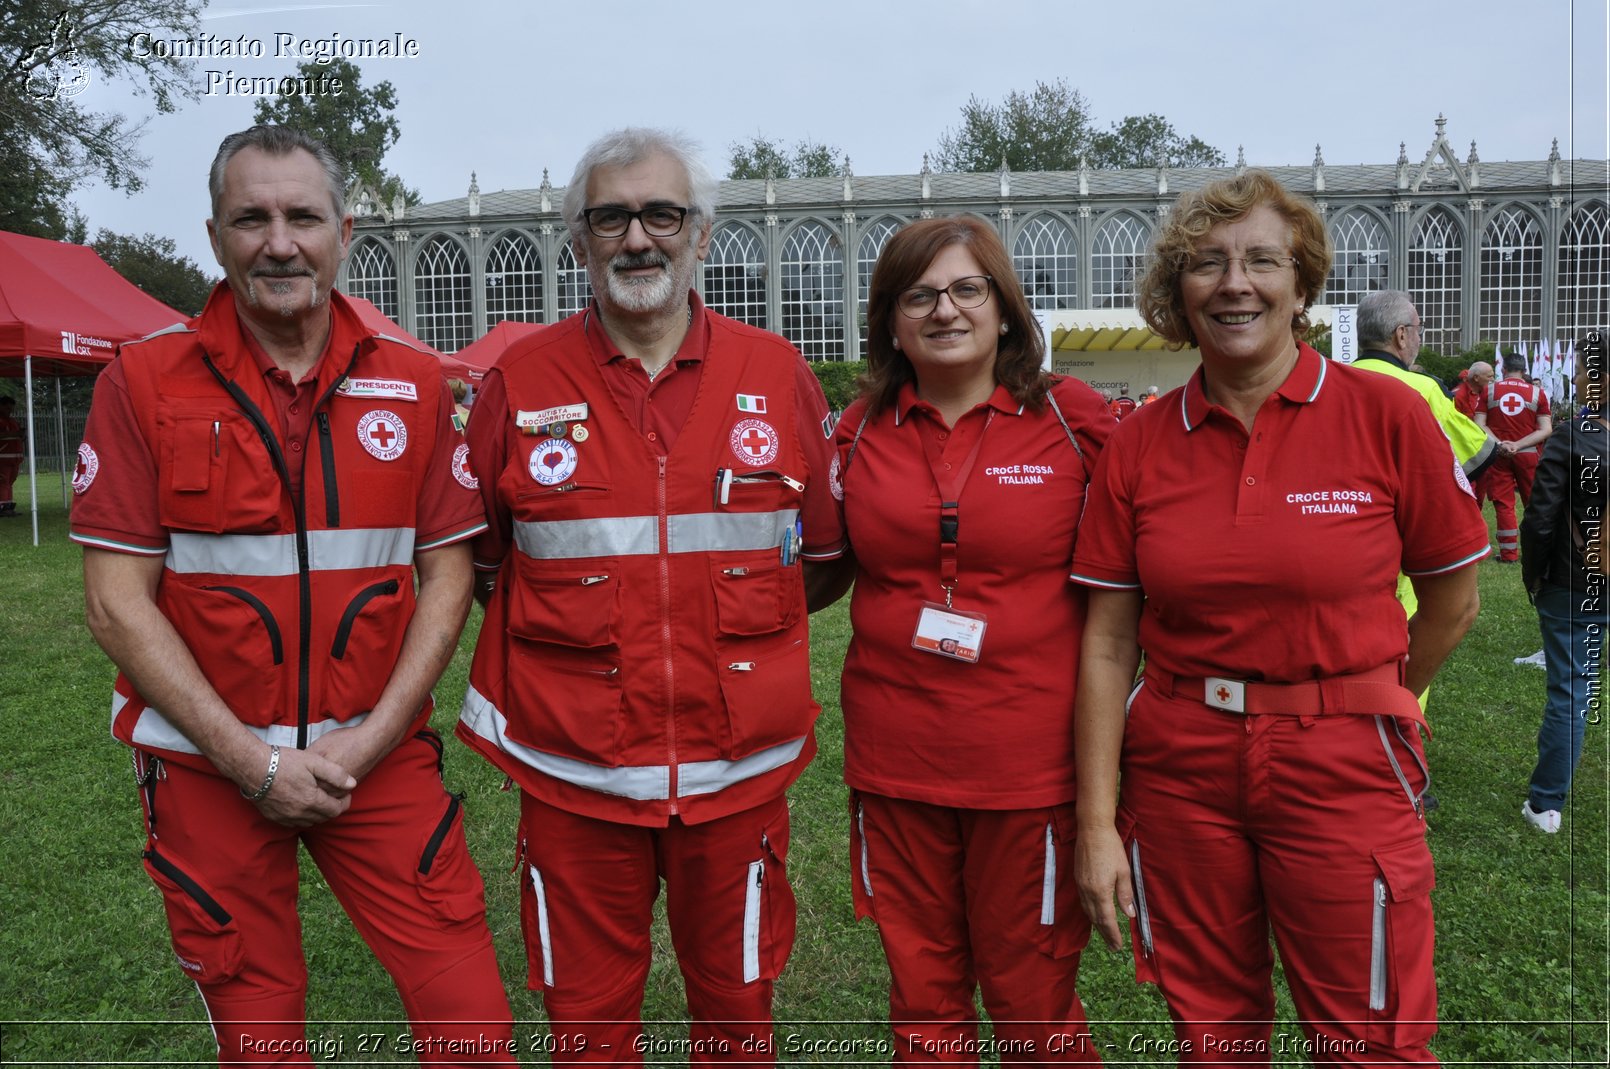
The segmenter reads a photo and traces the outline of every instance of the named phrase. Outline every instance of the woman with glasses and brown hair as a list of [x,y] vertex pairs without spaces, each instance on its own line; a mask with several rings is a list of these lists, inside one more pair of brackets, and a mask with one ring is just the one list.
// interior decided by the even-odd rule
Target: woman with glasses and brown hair
[[[1474,563],[1487,554],[1486,529],[1445,438],[1419,395],[1392,379],[1330,363],[1301,341],[1331,264],[1324,225],[1314,208],[1256,169],[1182,196],[1157,235],[1138,301],[1149,326],[1175,347],[1197,346],[1202,365],[1186,384],[1123,422],[1095,470],[1073,576],[1091,589],[1076,716],[1078,783],[1078,882],[1084,907],[1110,947],[1121,945],[1113,899],[1129,917],[1138,979],[1159,984],[1175,1023],[1175,1043],[1184,1062],[1268,1061],[1272,1053],[1271,931],[1315,1063],[1429,1061],[1436,1011],[1430,890],[1434,881],[1421,801],[1428,782],[1416,698],[1473,621],[1478,606]],[[1400,569],[1412,578],[1420,606],[1408,623],[1393,594]]]
[[898,1062],[979,1063],[976,989],[994,1022],[993,1050],[1005,1061],[1097,1061],[1075,986],[1079,954],[1090,933],[1072,879],[1073,808],[1072,712],[1084,594],[1066,581],[1089,474],[1114,422],[1098,395],[1080,382],[1043,373],[1044,341],[999,236],[977,217],[915,221],[892,236],[875,266],[868,297],[868,371],[861,395],[840,420],[831,485],[841,498],[855,564],[851,641],[842,676],[846,779],[852,790],[852,882],[857,915],[875,919],[891,971],[890,1002]]

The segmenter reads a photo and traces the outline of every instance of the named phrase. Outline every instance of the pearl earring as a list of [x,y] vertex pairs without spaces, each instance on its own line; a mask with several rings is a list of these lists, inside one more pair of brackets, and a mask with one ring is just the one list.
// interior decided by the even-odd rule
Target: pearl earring
[[895,350],[899,350],[901,346],[898,338],[892,338],[891,340],[892,346]]
[[999,331],[1001,335],[1006,335],[1009,331],[1009,325],[1003,322],[1000,326]]

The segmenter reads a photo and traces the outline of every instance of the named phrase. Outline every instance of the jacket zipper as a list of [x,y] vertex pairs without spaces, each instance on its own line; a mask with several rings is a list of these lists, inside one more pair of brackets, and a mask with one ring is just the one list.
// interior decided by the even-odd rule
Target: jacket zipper
[[394,578],[373,584],[363,589],[353,599],[344,612],[335,635],[330,654],[333,659],[342,660],[356,617],[369,602],[379,595],[395,595],[399,589],[399,581]]
[[315,415],[319,435],[324,485],[326,522],[328,527],[337,529],[340,525],[340,510],[335,459],[328,412],[320,409]]
[[[253,424],[269,453],[293,506],[298,568],[299,615],[299,647],[296,749],[307,748],[311,682],[310,675],[312,608],[309,541],[305,504],[305,482],[302,491],[293,492],[287,465],[276,435],[261,411],[236,382],[223,375],[209,355],[203,353],[203,363]],[[315,404],[315,412],[321,410],[350,373],[362,346],[361,342],[355,346],[347,367],[334,377],[330,386]]]
[[663,456],[658,458],[657,505],[657,518],[659,549],[660,594],[664,663],[664,680],[666,707],[668,747],[668,790],[669,810],[672,815],[678,814],[678,793],[679,771],[677,765],[677,738],[675,717],[674,646],[670,615],[671,601],[668,536],[667,487],[667,459]]
[[268,607],[262,600],[243,588],[224,585],[217,585],[202,588],[211,591],[215,591],[231,595],[246,603],[258,613],[264,625],[270,639],[273,662],[276,666],[283,664],[283,642],[281,632]]

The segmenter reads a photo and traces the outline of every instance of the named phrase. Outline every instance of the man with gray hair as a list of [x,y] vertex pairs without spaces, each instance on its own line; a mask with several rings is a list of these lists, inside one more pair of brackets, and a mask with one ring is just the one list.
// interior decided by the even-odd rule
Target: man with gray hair
[[1437,381],[1428,375],[1410,370],[1420,350],[1421,320],[1408,293],[1396,290],[1376,290],[1365,295],[1357,305],[1357,328],[1362,353],[1353,366],[1387,375],[1408,385],[1424,397],[1434,417],[1450,441],[1454,454],[1469,480],[1479,478],[1497,455],[1496,442],[1486,431],[1458,409]]
[[82,544],[88,628],[120,671],[112,700],[114,736],[130,746],[146,831],[145,868],[163,897],[178,965],[198,984],[224,1062],[305,1061],[306,970],[297,907],[299,846],[303,846],[394,981],[410,1021],[413,1047],[428,1064],[514,1063],[511,1015],[485,918],[483,885],[465,845],[461,799],[442,786],[441,739],[430,729],[431,689],[452,656],[470,604],[470,538],[486,528],[479,500],[461,466],[451,400],[434,357],[374,333],[332,286],[351,239],[338,164],[323,145],[294,129],[260,125],[224,139],[212,169],[209,238],[226,276],[197,318],[123,347],[98,383],[75,473],[71,538]]
[[797,351],[781,338],[709,311],[694,288],[713,228],[715,184],[690,143],[675,133],[624,128],[588,148],[563,196],[576,259],[586,266],[594,297],[587,309],[512,346],[483,382],[469,424],[470,455],[492,526],[476,541],[477,594],[487,606],[458,733],[521,787],[520,868],[530,987],[541,990],[553,1033],[553,1061],[642,1062],[641,1005],[650,963],[652,906],[664,880],[670,929],[688,997],[692,1062],[769,1062],[775,1055],[770,1019],[773,984],[793,945],[796,911],[784,866],[790,837],[786,791],[815,753],[806,614],[843,593],[843,536],[830,484],[832,426],[821,387]]

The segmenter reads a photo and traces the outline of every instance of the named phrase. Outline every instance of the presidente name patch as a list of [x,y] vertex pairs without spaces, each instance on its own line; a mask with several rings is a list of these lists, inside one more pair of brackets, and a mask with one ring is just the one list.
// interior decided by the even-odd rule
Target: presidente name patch
[[417,385],[411,381],[381,378],[348,378],[336,389],[339,395],[352,397],[398,399],[410,401],[418,401]]

